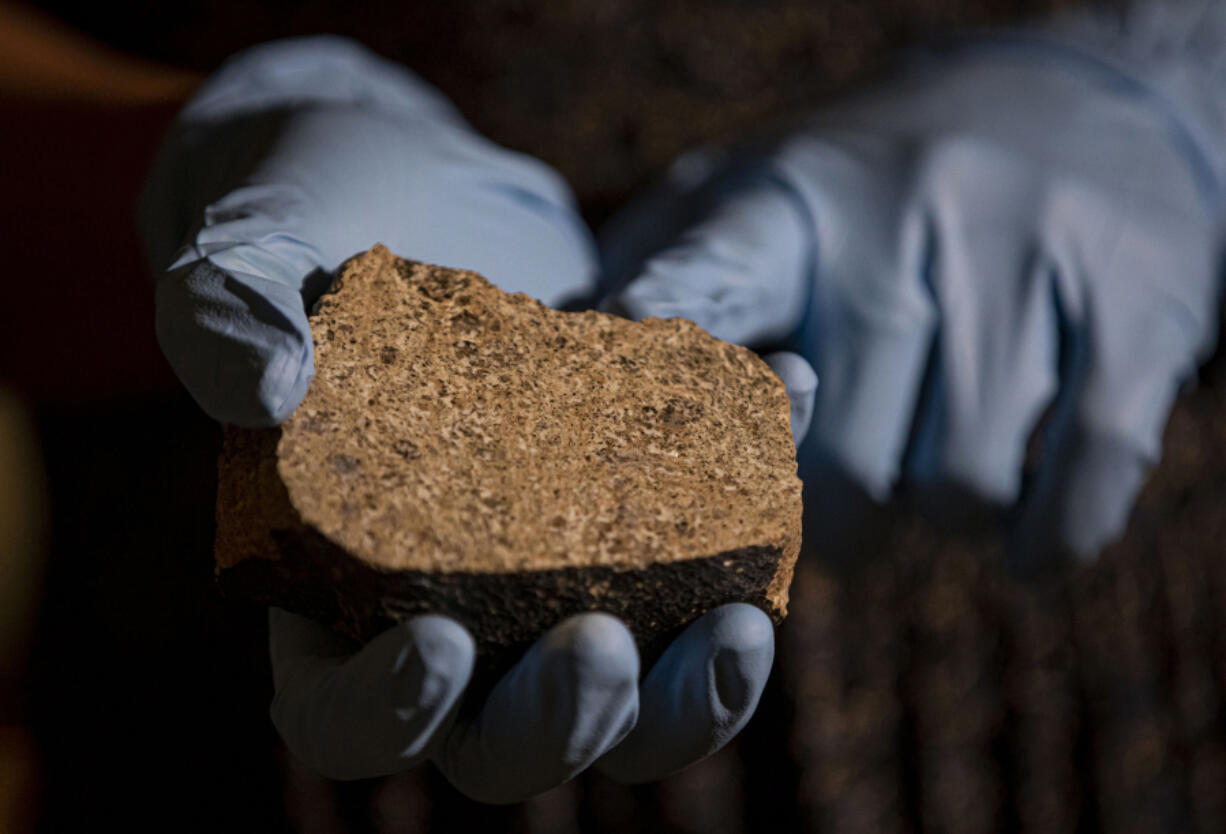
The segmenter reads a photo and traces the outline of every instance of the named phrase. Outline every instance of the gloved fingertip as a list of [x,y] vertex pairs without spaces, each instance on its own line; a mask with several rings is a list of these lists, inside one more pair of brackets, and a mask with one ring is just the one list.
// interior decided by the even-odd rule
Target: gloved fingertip
[[411,704],[416,708],[450,704],[467,685],[473,670],[476,652],[474,640],[463,626],[451,618],[439,615],[422,615],[401,625],[401,638],[404,642],[392,666],[395,696],[399,704]]
[[604,613],[594,612],[573,616],[550,631],[544,639],[544,650],[556,660],[563,662],[589,677],[607,676],[614,681],[628,677],[638,678],[639,658],[633,637],[626,626],[617,618]]
[[713,664],[713,682],[715,698],[729,714],[739,717],[755,708],[772,664],[774,655],[774,627],[769,617],[755,606],[741,603],[723,606],[711,632],[710,640],[715,649]]
[[565,620],[540,639],[491,692],[477,718],[456,727],[435,759],[446,778],[463,794],[486,803],[517,802],[558,785],[579,773],[628,734],[637,720],[639,659],[632,635],[621,621],[603,613],[580,614]]
[[629,784],[663,778],[722,748],[752,716],[766,683],[774,656],[774,629],[769,617],[754,606],[735,602],[707,612],[678,637],[652,669],[642,686],[640,719],[631,733],[596,764],[599,769],[614,780]]
[[787,351],[779,351],[766,355],[763,359],[781,379],[790,393],[804,394],[816,391],[818,384],[818,378],[811,364],[803,357],[793,352]]
[[1058,452],[1041,475],[1035,491],[1028,499],[1010,542],[1009,556],[1010,570],[1021,576],[1045,576],[1071,564],[1093,562],[1102,550],[1125,534],[1134,502],[1157,456],[1142,443],[1118,439],[1106,434],[1074,429],[1069,432]]
[[300,294],[296,290],[257,276],[229,274],[206,260],[176,270],[160,279],[156,292],[156,330],[160,346],[183,384],[206,413],[218,421],[250,428],[274,427],[289,417],[301,402],[314,375],[314,344]]
[[644,271],[621,292],[611,296],[605,302],[606,309],[613,313],[635,321],[640,321],[647,318],[665,318],[680,317],[695,320],[702,326],[701,317],[687,306],[684,292],[679,292],[672,286],[673,272],[683,272],[684,266],[677,267],[671,271],[666,267],[662,268],[660,263],[653,263],[646,266]]
[[341,637],[327,635],[324,627],[283,611],[270,618],[276,692],[269,714],[289,749],[313,770],[334,779],[360,779],[397,773],[422,760],[445,736],[448,721],[471,676],[475,652],[472,639],[460,624],[441,616],[420,616],[388,629],[360,648]]
[[780,351],[768,355],[762,358],[783,382],[790,402],[790,420],[794,443],[798,446],[802,443],[811,424],[819,381],[816,373],[809,362],[798,354],[786,351]]
[[542,677],[552,682],[551,700],[564,705],[573,716],[572,721],[559,725],[567,734],[562,761],[570,767],[578,768],[586,765],[622,740],[635,725],[638,715],[637,690],[641,661],[633,636],[619,619],[603,613],[587,613],[570,618],[548,634],[543,652]]
[[250,419],[228,421],[238,425],[251,428],[270,428],[281,424],[291,417],[305,396],[314,375],[313,342],[308,341],[293,351],[283,351],[277,359],[285,364],[281,367],[269,366],[263,379],[257,385],[253,406],[246,415],[238,415]]

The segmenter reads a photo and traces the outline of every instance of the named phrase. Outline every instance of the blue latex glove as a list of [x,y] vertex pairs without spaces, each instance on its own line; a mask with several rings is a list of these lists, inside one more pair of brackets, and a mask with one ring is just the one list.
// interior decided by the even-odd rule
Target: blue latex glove
[[[1226,166],[1226,76],[1220,71],[1226,6],[1193,4],[1138,5],[1121,23],[1080,16],[1040,29],[962,39],[917,55],[899,76],[751,146],[691,153],[676,164],[666,180],[602,231],[601,246],[613,283],[624,286],[614,304],[636,316],[686,316],[725,340],[788,343],[813,362],[822,383],[801,470],[820,459],[881,502],[902,482],[939,511],[957,517],[976,505],[1014,512],[1013,565],[1023,571],[1047,567],[1068,555],[1087,557],[1121,533],[1143,477],[1159,456],[1163,426],[1178,389],[1212,347],[1216,336],[1220,215]],[[1034,482],[1021,493],[1028,438],[1050,406]]]
[[[293,413],[313,375],[312,339],[304,309],[344,259],[380,241],[404,256],[479,271],[508,291],[524,291],[552,304],[591,291],[595,250],[564,183],[546,166],[477,137],[441,95],[410,74],[343,40],[319,38],[264,45],[236,56],[207,81],[180,115],[161,152],[143,199],[142,227],[156,274],[157,332],[164,351],[189,391],[213,418],[246,426],[274,425]],[[414,618],[360,648],[302,617],[274,609],[270,614],[270,645],[276,693],[271,716],[290,749],[309,766],[330,777],[353,778],[390,774],[431,758],[461,792],[496,803],[521,799],[555,786],[594,763],[627,782],[658,778],[722,747],[752,715],[773,659],[773,628],[759,609],[737,604],[713,610],[688,628],[640,683],[639,656],[626,626],[605,614],[578,615],[560,624],[538,642],[496,686],[475,718],[457,721],[455,707],[471,676],[475,644],[461,624],[439,615]]]

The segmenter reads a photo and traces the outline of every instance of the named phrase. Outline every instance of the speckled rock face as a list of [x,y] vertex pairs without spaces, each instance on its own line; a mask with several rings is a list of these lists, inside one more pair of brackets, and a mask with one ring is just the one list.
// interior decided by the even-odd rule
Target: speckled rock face
[[602,609],[623,617],[646,647],[716,604],[741,599],[782,618],[800,537],[801,501],[784,386],[751,351],[716,340],[689,321],[651,319],[638,323],[595,312],[565,313],[548,309],[529,296],[504,293],[477,274],[406,261],[379,246],[347,263],[337,284],[312,314],[317,374],[301,406],[278,431],[228,430],[221,463],[216,557],[223,589],[306,613],[364,640],[394,621],[427,610],[447,612],[466,623],[486,650],[523,644],[571,612]]

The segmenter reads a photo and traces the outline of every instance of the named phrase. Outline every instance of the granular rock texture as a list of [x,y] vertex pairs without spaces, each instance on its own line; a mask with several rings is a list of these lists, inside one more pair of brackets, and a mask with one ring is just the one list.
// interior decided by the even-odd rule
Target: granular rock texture
[[676,629],[716,604],[746,600],[781,620],[800,537],[801,501],[784,386],[751,351],[719,341],[688,321],[651,319],[638,323],[595,312],[559,313],[522,294],[506,294],[475,273],[405,261],[380,246],[351,260],[312,316],[317,374],[304,401],[280,430],[228,430],[220,467],[216,556],[222,589],[310,615],[361,641],[399,620],[427,610],[449,614],[467,624],[486,654],[522,646],[567,615],[584,610],[604,610],[625,619],[650,657]]

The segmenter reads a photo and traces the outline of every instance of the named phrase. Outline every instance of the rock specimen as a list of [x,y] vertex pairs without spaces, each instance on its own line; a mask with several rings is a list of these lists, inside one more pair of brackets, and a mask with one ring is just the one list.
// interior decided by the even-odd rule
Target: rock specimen
[[677,629],[717,604],[746,600],[781,620],[800,539],[801,501],[784,386],[750,350],[719,341],[685,319],[630,321],[597,312],[560,313],[523,294],[506,294],[475,273],[407,261],[378,246],[344,264],[339,280],[311,317],[317,375],[300,407],[279,430],[227,430],[220,466],[216,560],[222,591],[301,612],[361,641],[421,611],[446,613],[465,623],[486,655],[510,654],[571,613],[600,609],[625,619],[649,659]]

